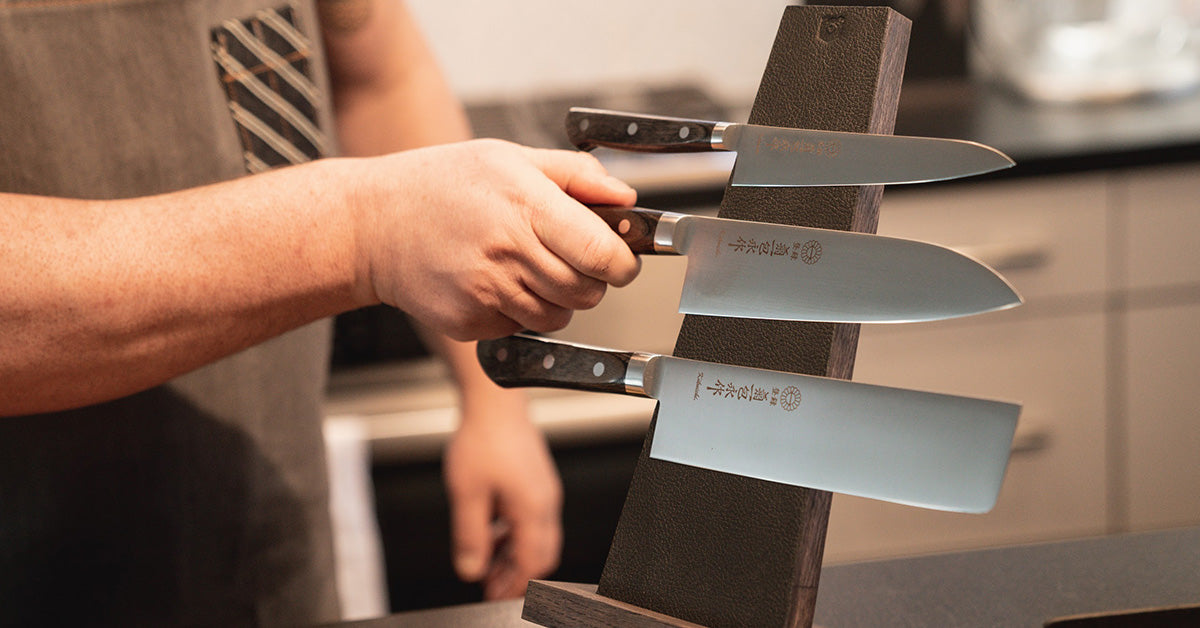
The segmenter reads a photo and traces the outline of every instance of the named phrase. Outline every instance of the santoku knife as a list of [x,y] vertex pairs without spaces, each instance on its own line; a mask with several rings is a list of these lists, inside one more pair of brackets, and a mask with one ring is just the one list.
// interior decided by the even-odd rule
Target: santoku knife
[[621,236],[636,254],[687,254],[688,260],[679,310],[685,313],[750,318],[831,322],[887,323],[937,320],[1020,306],[1022,300],[1005,279],[987,266],[951,249],[918,241],[867,234],[670,213],[640,208],[596,206],[591,208]]
[[981,174],[1013,166],[1014,162],[998,150],[975,142],[948,139],[787,128],[645,115],[586,108],[571,108],[565,121],[568,138],[578,148],[589,150],[597,146],[644,152],[689,152],[729,150],[738,152],[730,183],[736,186],[813,186],[899,184],[935,181]]
[[477,353],[486,374],[503,387],[556,387],[644,396],[658,399],[659,405],[650,456],[659,459],[772,481],[941,510],[978,513],[992,509],[1002,483],[1021,406],[1009,403],[923,392],[642,353],[622,352],[522,335],[478,343]]

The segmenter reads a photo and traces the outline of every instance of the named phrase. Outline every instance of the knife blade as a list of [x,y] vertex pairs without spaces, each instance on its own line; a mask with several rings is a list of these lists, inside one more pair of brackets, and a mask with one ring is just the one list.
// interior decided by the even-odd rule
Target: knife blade
[[867,234],[680,214],[635,207],[593,206],[592,210],[608,223],[636,253],[686,255],[688,259],[679,310],[684,313],[735,317],[830,322],[885,323],[932,321],[1010,308],[1022,304],[1022,299],[1003,277],[984,264],[951,249],[919,241]]
[[694,152],[720,150],[736,151],[738,156],[731,177],[733,186],[809,186],[907,184],[951,179],[981,174],[1013,166],[1014,162],[998,150],[976,142],[949,139],[787,128],[657,116],[576,107],[569,110],[566,120],[567,135],[572,144],[583,150],[591,150],[597,146],[643,152]]
[[1002,482],[1020,409],[1018,404],[865,384],[855,382],[698,361],[654,354],[618,351],[524,335],[478,342],[477,355],[486,374],[503,387],[553,387],[644,396],[660,401],[650,454],[653,458],[771,481],[940,510],[981,513],[994,507]]

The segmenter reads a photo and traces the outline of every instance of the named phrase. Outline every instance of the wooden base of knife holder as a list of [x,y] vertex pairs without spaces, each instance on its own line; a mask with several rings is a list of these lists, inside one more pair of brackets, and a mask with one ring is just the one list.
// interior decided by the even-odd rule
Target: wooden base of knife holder
[[529,582],[521,619],[545,626],[619,626],[623,628],[649,628],[653,627],[686,628],[704,628],[699,625],[599,595],[595,585],[534,580]]
[[[652,459],[648,456],[656,421],[652,419],[597,591],[583,585],[534,582],[525,603],[525,617],[544,626],[593,625],[794,627],[812,624],[831,496],[826,492],[794,487]],[[890,9],[878,7],[787,6],[748,121],[753,124],[877,133],[892,133],[911,23]],[[851,376],[858,338],[858,325],[806,323],[687,315],[673,353],[678,357],[846,379]],[[729,187],[725,191],[719,217],[863,232],[875,232],[882,187]]]

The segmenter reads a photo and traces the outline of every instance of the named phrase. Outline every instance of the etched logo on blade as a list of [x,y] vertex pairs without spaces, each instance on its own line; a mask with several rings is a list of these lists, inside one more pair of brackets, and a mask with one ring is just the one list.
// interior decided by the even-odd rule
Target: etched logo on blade
[[783,390],[780,396],[780,405],[784,410],[793,411],[799,407],[801,400],[801,393],[799,389],[793,386],[789,386]]
[[[788,411],[794,411],[800,406],[801,391],[793,385],[785,388],[760,386],[752,383],[747,384],[739,381],[717,379],[713,384],[703,388],[713,397],[743,402],[749,404],[764,403],[770,406],[776,406]],[[694,400],[700,393],[702,384],[701,376],[697,380]]]
[[745,238],[740,236],[735,240],[725,244],[732,252],[746,255],[787,258],[793,260],[800,260],[809,265],[815,264],[820,259],[822,252],[822,246],[817,240],[810,240],[804,243],[798,242],[789,243],[773,239],[769,240],[759,240],[755,238]]
[[809,155],[817,157],[837,158],[841,151],[841,142],[835,139],[825,140],[814,140],[803,138],[796,139],[790,136],[769,136],[763,135],[757,139],[755,150],[756,154],[766,153],[792,155]]
[[799,257],[805,264],[812,265],[818,262],[822,253],[822,246],[817,240],[810,240],[800,247]]

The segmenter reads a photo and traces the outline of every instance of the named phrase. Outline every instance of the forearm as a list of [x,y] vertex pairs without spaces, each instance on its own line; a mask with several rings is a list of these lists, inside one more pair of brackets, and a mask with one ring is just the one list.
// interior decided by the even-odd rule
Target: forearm
[[216,185],[159,196],[116,201],[83,201],[0,194],[0,268],[0,295],[0,416],[74,407],[119,397],[154,385],[310,321],[372,302],[374,297],[359,265],[347,190],[336,183],[348,163],[334,159]]

